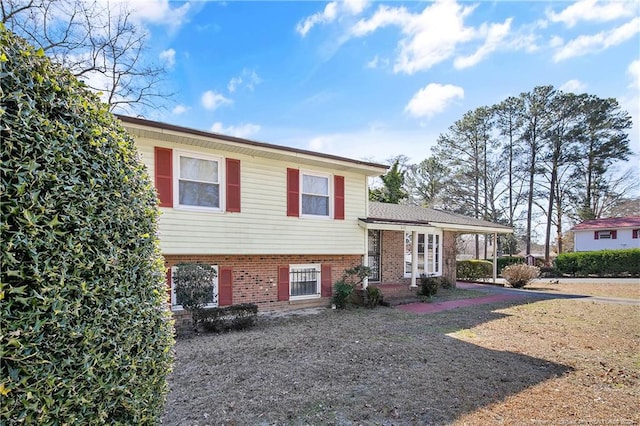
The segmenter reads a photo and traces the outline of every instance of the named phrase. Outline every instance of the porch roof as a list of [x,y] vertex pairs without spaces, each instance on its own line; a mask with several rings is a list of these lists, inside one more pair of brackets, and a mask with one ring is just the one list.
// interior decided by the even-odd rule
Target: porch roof
[[367,218],[360,218],[359,222],[362,227],[372,229],[406,230],[423,227],[434,227],[449,231],[465,233],[512,233],[513,229],[508,226],[445,211],[417,206],[392,204],[376,202],[369,202],[369,213]]

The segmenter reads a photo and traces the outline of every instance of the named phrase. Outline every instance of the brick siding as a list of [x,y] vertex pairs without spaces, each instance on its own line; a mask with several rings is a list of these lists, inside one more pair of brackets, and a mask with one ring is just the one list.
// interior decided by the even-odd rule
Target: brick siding
[[331,280],[333,284],[342,277],[344,270],[362,263],[362,257],[357,255],[220,255],[164,255],[166,269],[181,263],[194,262],[201,262],[216,265],[220,268],[232,268],[233,272],[232,289],[232,304],[251,303],[258,305],[259,310],[280,310],[310,305],[320,306],[329,305],[329,297],[311,301],[278,301],[277,293],[278,275],[278,267],[293,264],[307,264],[311,263],[328,264],[332,267]]
[[[410,284],[410,278],[404,278],[404,251],[405,249],[404,232],[384,230],[381,235],[381,283],[393,283]],[[443,277],[448,278],[454,285],[456,278],[456,233],[448,231],[444,231],[442,245]]]

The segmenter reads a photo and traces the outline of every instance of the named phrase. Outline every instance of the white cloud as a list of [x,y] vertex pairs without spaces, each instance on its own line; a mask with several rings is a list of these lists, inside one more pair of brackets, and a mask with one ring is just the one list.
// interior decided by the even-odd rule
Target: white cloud
[[262,79],[258,75],[255,70],[252,70],[245,68],[240,75],[232,78],[229,82],[227,86],[230,93],[234,92],[240,87],[244,87],[251,91],[255,90],[255,86],[261,83]]
[[363,36],[389,25],[399,26],[404,37],[398,42],[399,54],[394,67],[394,71],[412,74],[418,71],[425,70],[453,56],[457,45],[471,40],[477,36],[474,28],[464,26],[464,19],[474,10],[475,6],[462,7],[454,1],[448,0],[439,0],[427,7],[419,14],[411,14],[403,7],[396,7],[380,6],[374,15],[368,20],[360,20],[352,29],[352,36]]
[[180,104],[173,108],[172,113],[176,115],[180,115],[188,111],[190,109],[184,105]]
[[327,4],[322,12],[318,12],[306,18],[302,21],[297,24],[296,30],[301,36],[305,37],[310,30],[317,24],[324,24],[329,23],[335,20],[337,13],[338,2],[335,1]]
[[577,94],[582,93],[584,92],[586,88],[586,84],[580,81],[575,79],[571,79],[566,82],[559,87],[560,90],[564,92],[577,93]]
[[168,67],[171,68],[175,65],[175,57],[176,51],[172,48],[171,48],[161,52],[159,56],[161,60],[165,61]]
[[627,67],[627,73],[631,80],[629,87],[633,89],[640,90],[640,60],[635,60]]
[[227,87],[229,92],[232,93],[233,93],[242,82],[242,78],[240,77],[233,77],[229,82]]
[[233,103],[233,101],[216,92],[210,90],[205,92],[204,92],[201,98],[201,102],[204,108],[210,110],[214,110],[221,106]]
[[180,7],[172,8],[169,0],[140,0],[136,1],[124,0],[117,0],[116,3],[126,4],[131,11],[134,19],[144,22],[166,25],[172,29],[175,30],[185,23],[188,12],[191,6],[189,2],[184,3]]
[[327,24],[335,21],[339,19],[341,15],[351,16],[360,14],[366,7],[369,2],[366,0],[343,0],[339,1],[334,1],[327,4],[322,12],[318,12],[300,21],[296,26],[296,31],[304,38],[314,26],[320,24]]
[[570,41],[558,49],[554,55],[554,60],[557,62],[570,58],[584,55],[604,50],[610,47],[618,45],[632,38],[640,32],[640,17],[637,17],[632,20],[614,29],[607,31],[603,31],[593,35],[582,35]]
[[467,68],[475,65],[491,53],[495,51],[503,45],[505,39],[510,32],[512,18],[508,18],[503,24],[492,24],[488,26],[484,23],[480,28],[478,32],[485,35],[485,43],[477,49],[476,52],[468,56],[458,56],[454,62],[454,67],[457,69]]
[[215,122],[212,126],[210,130],[213,132],[228,135],[242,138],[246,138],[259,132],[262,126],[256,124],[248,123],[241,124],[237,126],[230,126],[226,127],[220,122]]
[[548,11],[547,16],[552,22],[563,23],[569,27],[573,27],[580,21],[588,21],[605,22],[621,18],[633,16],[637,11],[637,4],[633,1],[609,1],[587,0],[580,0],[567,7],[559,13]]
[[409,113],[415,117],[431,117],[445,110],[448,105],[456,99],[464,99],[464,91],[461,87],[448,84],[444,85],[435,83],[431,83],[417,92],[409,102],[405,108],[405,112]]

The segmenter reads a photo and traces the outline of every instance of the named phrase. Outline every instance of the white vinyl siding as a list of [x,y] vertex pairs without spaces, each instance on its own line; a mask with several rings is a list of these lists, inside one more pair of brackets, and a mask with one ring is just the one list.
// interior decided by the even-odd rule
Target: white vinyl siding
[[610,230],[606,230],[609,234],[609,238],[603,238],[603,234],[599,232],[599,239],[594,239],[594,230],[590,230],[574,231],[574,251],[583,251],[612,250],[619,249],[640,248],[640,238],[633,239],[633,229],[630,228],[616,229],[616,239],[611,238]]
[[[231,214],[214,214],[210,212],[175,208],[163,208],[159,226],[160,246],[164,254],[315,254],[319,255],[334,254],[365,254],[364,229],[358,225],[358,218],[366,218],[367,187],[366,176],[354,173],[346,173],[342,170],[326,169],[327,175],[340,175],[345,177],[345,220],[303,220],[286,216],[287,167],[306,168],[287,162],[223,152],[212,152],[195,147],[189,147],[189,151],[198,151],[205,155],[235,158],[241,161],[242,212]],[[181,145],[166,143],[161,144],[150,139],[136,139],[137,144],[151,176],[154,175],[153,147],[158,145],[180,151]],[[177,196],[174,192],[174,205]]]

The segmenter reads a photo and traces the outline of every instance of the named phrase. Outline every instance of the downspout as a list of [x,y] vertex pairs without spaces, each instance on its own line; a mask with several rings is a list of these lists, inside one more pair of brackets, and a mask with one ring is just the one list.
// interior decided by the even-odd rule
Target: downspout
[[412,261],[411,282],[410,287],[417,287],[418,263],[418,235],[417,231],[412,231]]

